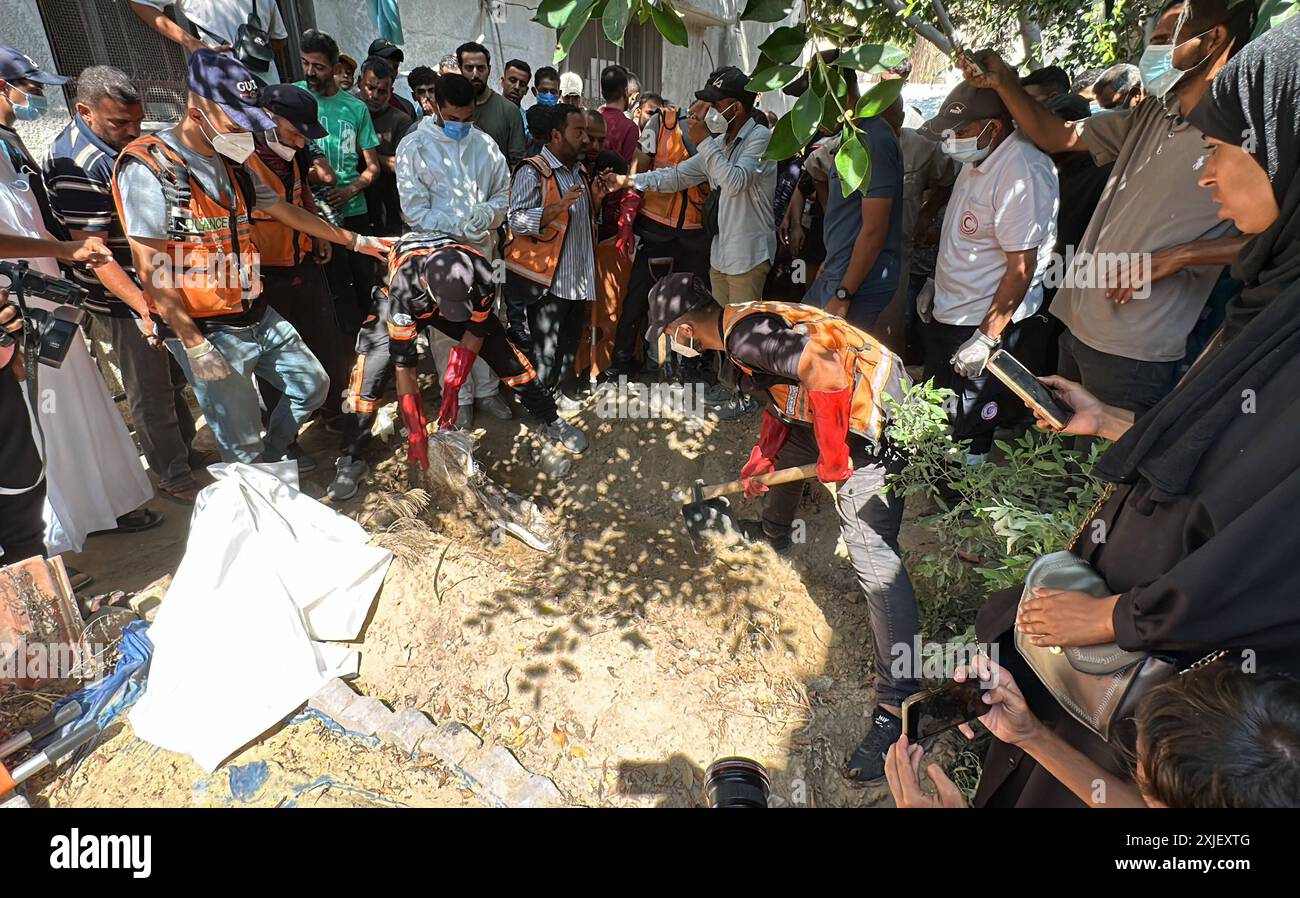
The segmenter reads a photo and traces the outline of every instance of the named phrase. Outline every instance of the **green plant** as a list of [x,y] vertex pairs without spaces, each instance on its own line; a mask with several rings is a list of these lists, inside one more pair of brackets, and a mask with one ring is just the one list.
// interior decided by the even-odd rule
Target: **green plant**
[[965,638],[976,612],[989,593],[1020,584],[1035,557],[1064,548],[1103,489],[1090,473],[1101,449],[1096,443],[1087,457],[1067,449],[1059,436],[1033,431],[1009,442],[997,441],[989,460],[978,466],[963,466],[964,446],[952,440],[946,410],[953,393],[928,381],[912,385],[901,399],[890,403],[891,423],[888,433],[891,443],[906,456],[906,465],[891,480],[889,488],[904,498],[927,500],[936,510],[919,519],[926,539],[905,552],[921,609],[921,635],[930,639]]

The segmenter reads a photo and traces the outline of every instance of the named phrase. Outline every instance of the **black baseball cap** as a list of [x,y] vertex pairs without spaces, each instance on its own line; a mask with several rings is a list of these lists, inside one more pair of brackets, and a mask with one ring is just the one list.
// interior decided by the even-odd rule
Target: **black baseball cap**
[[648,327],[645,339],[652,343],[658,340],[668,324],[687,313],[715,302],[706,284],[699,276],[689,272],[682,272],[669,275],[659,280],[649,292],[648,301]]
[[733,66],[726,66],[716,69],[708,78],[705,87],[695,92],[696,99],[711,102],[726,98],[742,100],[751,100],[756,97],[756,93],[745,88],[750,79],[740,68]]
[[287,119],[297,130],[310,139],[321,139],[328,135],[327,129],[318,121],[318,102],[309,92],[291,84],[284,83],[271,85],[261,91],[261,104],[263,109]]
[[[462,247],[448,245],[413,261],[420,266],[419,275],[431,298],[436,302],[439,313],[450,322],[457,323],[469,321],[479,300],[485,298],[486,293],[495,291],[491,265],[480,255]],[[428,240],[426,236],[410,239],[416,242]]]
[[217,103],[239,127],[252,132],[263,132],[275,128],[274,122],[261,108],[261,83],[246,67],[232,56],[203,47],[190,55],[187,88],[196,95]]
[[370,44],[367,56],[372,57],[379,57],[389,61],[395,60],[399,63],[404,62],[404,52],[395,44],[391,41],[383,38],[378,38]]
[[14,48],[0,44],[0,79],[10,83],[27,80],[42,84],[55,86],[65,84],[68,79],[42,70],[34,60]]
[[945,132],[957,130],[974,121],[1007,117],[1009,114],[1005,105],[995,90],[977,88],[963,80],[946,97],[940,107],[940,112],[918,129],[918,133],[931,140],[937,141],[943,139]]

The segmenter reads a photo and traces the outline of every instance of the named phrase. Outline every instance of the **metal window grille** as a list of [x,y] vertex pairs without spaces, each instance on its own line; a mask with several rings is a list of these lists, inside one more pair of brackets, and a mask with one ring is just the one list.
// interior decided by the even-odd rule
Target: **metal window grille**
[[136,17],[125,0],[38,0],[38,5],[58,72],[71,78],[65,89],[70,106],[75,95],[75,79],[84,69],[96,65],[110,65],[126,72],[143,95],[146,118],[155,121],[173,121],[179,118],[184,106],[186,71],[186,59],[182,49],[153,32]]
[[663,39],[652,23],[629,23],[624,36],[624,47],[619,47],[608,40],[599,24],[585,28],[573,46],[563,65],[563,71],[574,71],[583,78],[586,103],[595,106],[602,104],[599,81],[601,71],[610,64],[620,64],[638,77],[643,91],[657,91],[662,83]]

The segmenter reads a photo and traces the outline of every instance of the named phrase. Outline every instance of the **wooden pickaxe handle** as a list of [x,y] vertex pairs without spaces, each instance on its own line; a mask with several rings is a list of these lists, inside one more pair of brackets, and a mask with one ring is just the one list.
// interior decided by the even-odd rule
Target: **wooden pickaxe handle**
[[[758,483],[770,486],[799,481],[817,476],[817,462],[812,462],[799,467],[788,468],[751,478]],[[726,483],[704,486],[692,497],[695,502],[744,491],[744,483],[738,479]]]

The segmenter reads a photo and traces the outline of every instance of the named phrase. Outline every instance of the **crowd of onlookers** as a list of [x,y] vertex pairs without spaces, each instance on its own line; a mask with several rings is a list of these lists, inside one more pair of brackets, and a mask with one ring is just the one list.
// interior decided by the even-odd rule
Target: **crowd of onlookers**
[[[866,332],[956,396],[949,413],[969,466],[985,462],[997,429],[1033,423],[1033,415],[985,366],[999,348],[1019,358],[1075,411],[1064,431],[1077,447],[1114,439],[1096,473],[1115,487],[1096,515],[1107,537],[1076,548],[1115,592],[1109,599],[991,597],[976,626],[982,642],[1007,644],[987,723],[996,738],[978,804],[1089,803],[1083,783],[1114,779],[1112,794],[1166,804],[1296,803],[1300,732],[1294,675],[1300,617],[1285,598],[1295,578],[1285,517],[1295,475],[1291,341],[1300,339],[1296,164],[1300,152],[1296,22],[1257,36],[1253,3],[1170,0],[1151,22],[1141,59],[1072,76],[1058,65],[1019,74],[993,52],[960,57],[963,78],[927,121],[899,97],[844,131],[871,159],[866,179],[847,191],[841,134],[821,134],[788,160],[766,158],[776,117],[739,67],[721,66],[689,97],[666,97],[618,64],[604,68],[597,84],[466,41],[434,64],[408,67],[403,49],[380,37],[354,58],[319,30],[301,34],[301,82],[282,83],[286,34],[274,3],[260,21],[271,51],[246,47],[248,18],[231,19],[220,4],[184,3],[189,32],[164,13],[170,2],[132,2],[141,21],[189,52],[187,96],[179,123],[143,135],[144,92],[122,72],[101,65],[76,73],[73,116],[41,160],[29,153],[14,123],[39,117],[61,79],[10,47],[0,47],[0,231],[49,243],[20,255],[80,285],[117,358],[138,453],[83,345],[41,379],[58,397],[58,410],[32,407],[40,428],[28,438],[17,378],[0,377],[3,557],[78,549],[89,533],[156,527],[162,515],[143,506],[154,492],[192,504],[210,455],[197,451],[188,384],[226,462],[294,461],[304,475],[319,463],[297,441],[309,419],[338,437],[330,498],[352,498],[366,475],[365,448],[379,403],[394,380],[414,462],[427,452],[416,348],[425,344],[442,381],[439,426],[471,427],[477,413],[510,420],[515,393],[545,441],[580,454],[588,438],[564,417],[636,375],[665,371],[701,382],[713,416],[738,419],[762,407],[709,353],[645,341],[654,288],[669,274],[687,275],[721,307],[775,300],[812,305]],[[1144,702],[1127,758],[1064,715],[1008,646],[1015,627],[1056,647],[1108,643],[1192,661],[1212,651],[1251,655],[1270,676],[1242,679],[1218,666],[1163,686]],[[901,741],[897,706],[884,703],[854,758],[855,780],[889,781],[900,803],[931,802],[918,789],[921,749]],[[872,77],[839,66],[850,109],[870,82],[908,78],[907,62]],[[950,783],[936,773],[940,801],[956,802]],[[810,88],[806,76],[782,89],[791,98]]]

